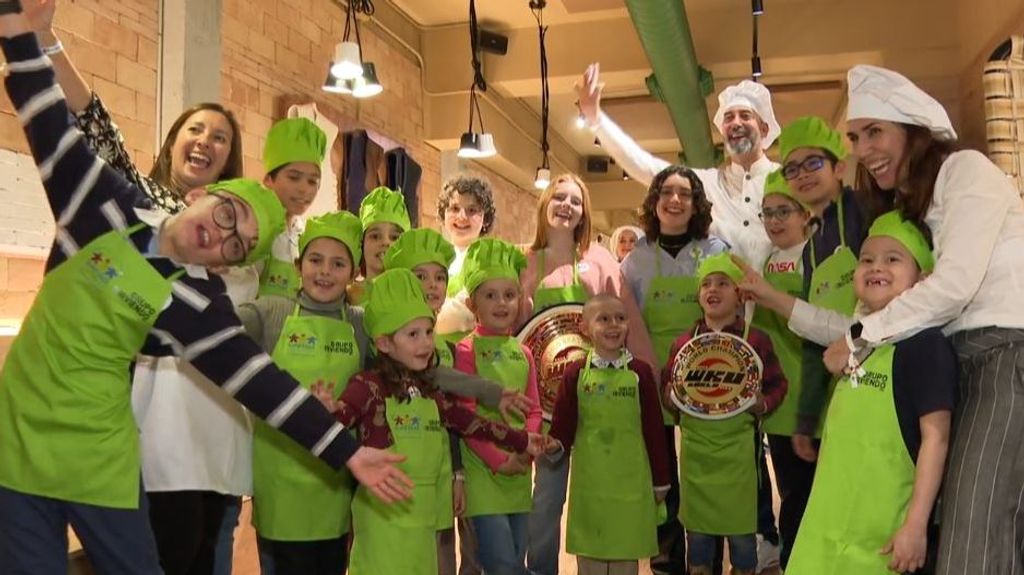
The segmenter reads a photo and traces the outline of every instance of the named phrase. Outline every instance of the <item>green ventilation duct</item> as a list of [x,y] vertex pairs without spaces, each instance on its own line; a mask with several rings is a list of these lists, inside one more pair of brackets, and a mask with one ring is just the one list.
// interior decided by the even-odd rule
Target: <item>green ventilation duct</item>
[[708,85],[708,77],[702,78],[701,69],[697,63],[693,41],[682,0],[626,0],[627,7],[656,78],[656,84],[668,108],[679,139],[684,148],[687,164],[693,167],[711,167],[716,165],[716,153],[711,137],[711,129],[701,84]]

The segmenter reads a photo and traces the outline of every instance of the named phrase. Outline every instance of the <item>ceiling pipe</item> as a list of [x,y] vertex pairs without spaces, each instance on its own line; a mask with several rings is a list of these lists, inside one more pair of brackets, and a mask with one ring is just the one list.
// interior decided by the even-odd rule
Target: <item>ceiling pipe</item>
[[713,167],[716,162],[715,148],[711,136],[711,128],[700,81],[700,69],[697,62],[694,45],[683,2],[679,0],[626,0],[628,11],[658,82],[683,149],[687,165],[694,167]]

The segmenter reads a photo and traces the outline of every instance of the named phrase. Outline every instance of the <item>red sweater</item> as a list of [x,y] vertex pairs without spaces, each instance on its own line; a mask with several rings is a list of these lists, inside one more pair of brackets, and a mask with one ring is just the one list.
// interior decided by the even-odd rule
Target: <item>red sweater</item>
[[[351,377],[345,390],[340,397],[336,417],[345,427],[358,427],[361,444],[370,447],[386,449],[395,442],[386,417],[386,395],[378,373],[367,369]],[[436,390],[431,396],[437,404],[442,425],[464,437],[495,443],[515,452],[524,452],[529,444],[527,432],[512,429],[503,423],[490,421],[478,416],[472,411],[460,405],[450,396]]]
[[[654,487],[668,487],[670,482],[669,468],[662,415],[658,395],[659,386],[652,370],[649,365],[637,359],[631,359],[627,368],[636,373],[639,379],[638,387],[641,417],[637,424],[641,426],[652,476]],[[564,374],[553,411],[550,436],[558,440],[567,453],[571,450],[579,424],[578,398],[577,385],[585,360],[581,360],[568,367]]]
[[[770,337],[765,333],[755,328],[751,328],[747,337],[747,341],[753,348],[762,361],[763,366],[761,391],[765,404],[765,415],[770,413],[780,405],[786,394],[789,385],[779,362],[774,352]],[[675,358],[680,349],[694,337],[692,329],[679,337],[673,344],[668,361],[661,375],[662,397],[667,397],[667,385],[670,379],[675,363]],[[739,319],[735,322],[721,331],[743,338],[744,323],[743,319]],[[713,331],[702,318],[694,329],[699,329],[699,333],[708,333]]]

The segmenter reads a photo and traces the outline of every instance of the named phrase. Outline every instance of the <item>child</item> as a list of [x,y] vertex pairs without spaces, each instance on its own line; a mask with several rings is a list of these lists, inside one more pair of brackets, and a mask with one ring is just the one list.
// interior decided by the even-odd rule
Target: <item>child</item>
[[301,218],[316,197],[319,187],[321,167],[326,151],[326,135],[314,122],[305,118],[291,118],[278,121],[272,126],[266,137],[263,158],[266,174],[262,183],[277,194],[287,212],[287,230],[274,240],[270,256],[263,263],[260,275],[260,296],[273,295],[295,298],[299,287],[299,278],[295,263],[299,256],[299,239],[303,226]]
[[[748,411],[722,420],[706,420],[684,415],[680,419],[681,431],[680,470],[681,494],[680,517],[688,532],[689,572],[693,575],[709,575],[712,571],[716,536],[728,536],[733,575],[753,575],[757,562],[755,533],[757,525],[757,455],[755,451],[755,436],[758,419],[772,412],[781,402],[786,393],[787,383],[767,335],[752,327],[747,334],[744,322],[738,315],[741,303],[737,285],[744,275],[727,253],[704,258],[698,269],[698,299],[704,315],[693,329],[679,337],[673,345],[662,379],[667,396],[678,351],[695,336],[711,331],[722,331],[745,339],[761,358],[763,365],[761,395]],[[666,396],[665,405],[675,404]]]
[[442,468],[448,442],[444,427],[481,441],[493,441],[510,450],[537,454],[544,446],[543,437],[480,418],[439,391],[433,382],[434,345],[433,334],[434,313],[426,303],[419,280],[407,269],[394,269],[385,272],[373,280],[365,314],[366,328],[378,351],[373,367],[354,376],[337,402],[337,418],[347,427],[358,426],[363,445],[386,448],[408,457],[403,467],[415,482],[414,496],[409,503],[392,507],[380,505],[369,497],[364,490],[358,489],[352,506],[354,537],[350,575],[393,573],[433,575],[437,573],[436,540],[437,507],[451,508],[451,500],[438,497],[437,482],[449,480]]
[[[957,362],[951,345],[938,328],[930,328],[900,342],[875,347],[856,373],[841,378],[829,403],[813,490],[786,574],[798,575],[827,573],[864,575],[912,572],[926,564],[929,519],[942,480],[956,390]],[[894,211],[876,218],[862,247],[854,281],[857,297],[869,314],[878,311],[933,270],[935,263],[929,244],[919,229]]]
[[385,270],[383,258],[388,249],[402,234],[411,228],[410,218],[402,194],[384,187],[378,187],[369,193],[361,203],[359,215],[363,225],[363,276],[365,281],[370,281]]
[[[412,271],[420,281],[429,306],[437,314],[445,302],[448,284],[448,269],[455,255],[452,245],[439,233],[430,228],[412,229],[401,235],[384,255],[384,265],[387,270],[402,268]],[[454,468],[453,481],[440,481],[441,500],[453,499],[453,509],[438,508],[438,554],[440,575],[455,575],[455,554],[453,517],[462,515],[465,508],[464,474],[461,463],[460,442],[456,434],[452,434],[453,442],[451,457],[443,463],[449,472]],[[504,413],[510,409],[521,418],[530,405],[529,400],[518,392],[503,389],[500,385],[475,377],[468,377],[457,385],[447,385],[454,379],[445,371],[445,377],[436,379],[436,384],[445,392],[476,398],[487,407],[497,408]],[[435,350],[440,366],[449,368],[454,365],[454,345],[435,332]],[[466,383],[475,384],[480,389],[468,389]]]
[[638,560],[658,554],[656,505],[663,501],[669,489],[669,476],[657,380],[648,364],[635,359],[625,348],[627,317],[625,305],[612,294],[597,294],[584,305],[583,322],[594,349],[584,361],[567,368],[555,405],[550,435],[555,445],[548,452],[571,452],[572,483],[570,488],[567,533],[567,551],[577,555],[579,575],[615,574],[637,575],[639,567]]
[[[295,264],[302,283],[298,293],[289,297],[269,295],[239,307],[238,314],[249,335],[264,347],[278,365],[287,370],[307,389],[320,381],[339,382],[336,393],[343,391],[345,382],[362,368],[361,358],[369,346],[363,327],[362,309],[347,305],[345,289],[354,274],[355,262],[359,261],[362,229],[359,219],[348,212],[335,212],[310,219],[298,241],[300,257]],[[354,486],[350,477],[333,472],[268,425],[259,421],[255,427],[253,452],[254,520],[261,550],[271,557],[278,575],[343,573],[346,563],[346,535],[349,530],[349,510]],[[338,509],[337,513],[322,513],[322,509]]]
[[[810,491],[814,470],[813,463],[801,459],[794,451],[791,438],[797,430],[801,382],[801,369],[803,340],[789,329],[785,317],[765,307],[757,307],[753,319],[753,325],[767,334],[788,382],[788,391],[785,399],[776,411],[764,419],[761,429],[768,437],[776,484],[780,497],[779,531],[782,544],[778,562],[785,568]],[[777,170],[767,175],[762,206],[762,219],[773,248],[762,270],[763,279],[775,289],[794,298],[803,295],[804,269],[803,255],[811,230],[809,223],[811,216],[806,204],[797,199],[781,172]],[[769,474],[762,473],[761,479],[770,494]]]
[[[524,255],[513,245],[498,239],[478,239],[469,247],[462,273],[469,298],[466,303],[476,316],[477,326],[473,333],[456,345],[455,368],[493,379],[507,388],[524,392],[536,404],[528,413],[525,422],[516,419],[514,426],[532,432],[539,431],[541,422],[535,366],[531,354],[510,334],[515,325],[522,292],[518,278],[526,263]],[[463,459],[466,469],[466,517],[470,518],[478,543],[477,560],[484,572],[521,574],[526,572],[524,564],[528,536],[527,521],[532,506],[531,491],[530,462],[479,441],[467,440],[463,449]],[[477,410],[490,420],[497,420],[498,414],[482,407]]]
[[[232,180],[189,191],[190,206],[175,216],[135,208],[143,193],[96,157],[75,129],[48,59],[43,56],[23,14],[0,15],[0,43],[8,63],[7,90],[24,126],[58,227],[42,286],[0,373],[0,565],[15,572],[54,573],[67,571],[67,523],[73,524],[98,572],[159,573],[154,541],[140,502],[138,436],[130,405],[130,366],[137,354],[183,356],[238,401],[312,451],[333,468],[347,464],[379,494],[390,499],[405,496],[400,473],[388,470],[396,458],[370,450],[355,455],[356,445],[291,376],[279,369],[241,330],[219,278],[207,276],[205,266],[248,264],[268,253],[270,241],[283,228],[284,209],[272,192],[249,180]],[[40,11],[39,2],[25,2],[26,11]]]

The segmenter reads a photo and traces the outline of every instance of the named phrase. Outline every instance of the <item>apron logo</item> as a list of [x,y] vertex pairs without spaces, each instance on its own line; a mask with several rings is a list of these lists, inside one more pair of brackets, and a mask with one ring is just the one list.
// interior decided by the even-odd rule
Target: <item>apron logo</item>
[[135,291],[127,292],[118,285],[111,283],[125,274],[114,266],[110,259],[101,252],[94,252],[89,259],[89,266],[92,271],[94,279],[101,285],[108,286],[126,306],[130,308],[141,320],[147,320],[155,314],[156,310],[142,295]]
[[331,340],[324,345],[324,351],[329,354],[340,354],[351,355],[354,350],[353,342],[349,341]]
[[844,273],[840,278],[837,287],[843,287],[849,284],[853,281],[854,272],[855,271],[851,270]]
[[887,374],[876,372],[868,372],[858,378],[858,386],[864,386],[872,388],[879,391],[884,391],[887,386],[889,378]]
[[500,362],[505,360],[516,361],[525,361],[526,359],[524,354],[520,351],[508,351],[500,349],[495,349],[491,350],[485,350],[481,352],[481,359],[487,362]]
[[287,288],[289,284],[288,276],[281,274],[271,273],[268,277],[268,284],[273,287],[283,288]]
[[287,340],[288,350],[295,353],[306,354],[314,352],[319,339],[313,334],[307,335],[300,332],[293,332],[288,335]]
[[586,382],[583,387],[584,394],[589,395],[603,395],[606,393],[607,387],[605,383],[595,382]]
[[418,415],[407,415],[399,415],[394,418],[393,425],[393,431],[398,433],[407,432],[416,432],[422,430],[430,432],[437,432],[441,430],[441,424],[439,419],[423,419]]
[[618,387],[613,391],[612,396],[618,398],[627,398],[631,399],[636,397],[637,388],[633,387]]

